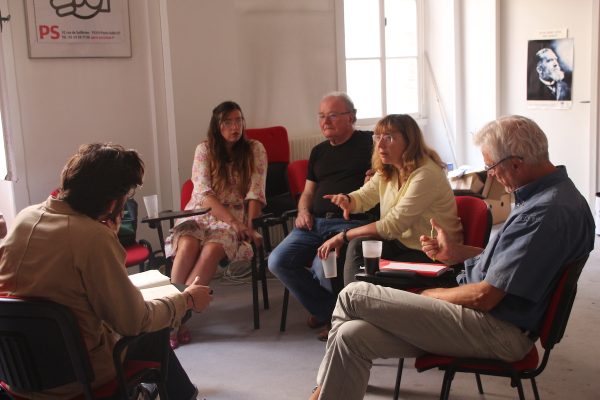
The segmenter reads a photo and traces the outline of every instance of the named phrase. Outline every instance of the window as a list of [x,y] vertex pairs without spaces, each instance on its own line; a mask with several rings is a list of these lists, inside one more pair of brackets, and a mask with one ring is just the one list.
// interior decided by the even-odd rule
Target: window
[[383,116],[392,113],[404,113],[420,116],[421,106],[420,37],[420,0],[338,0],[337,15],[343,22],[343,32],[338,32],[339,54],[339,73],[341,86],[352,98],[358,110],[357,118],[366,124],[373,123]]

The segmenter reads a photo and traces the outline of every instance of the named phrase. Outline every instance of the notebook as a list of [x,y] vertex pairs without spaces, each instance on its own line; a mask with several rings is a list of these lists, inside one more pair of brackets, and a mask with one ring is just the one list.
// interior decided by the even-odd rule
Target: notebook
[[380,261],[379,271],[375,275],[388,276],[404,276],[417,275],[429,277],[438,277],[450,270],[450,268],[444,264],[417,263],[393,261],[382,259]]
[[170,278],[164,275],[157,270],[150,270],[140,273],[129,275],[129,278],[134,285],[140,290],[143,296],[144,300],[150,300],[167,296],[168,295],[180,293],[179,289],[170,283]]

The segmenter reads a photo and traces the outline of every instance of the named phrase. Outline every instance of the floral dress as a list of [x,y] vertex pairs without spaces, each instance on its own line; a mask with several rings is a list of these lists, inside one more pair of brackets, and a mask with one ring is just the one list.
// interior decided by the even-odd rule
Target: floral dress
[[[254,170],[251,175],[249,190],[243,198],[236,189],[239,178],[236,160],[227,164],[229,179],[232,184],[226,187],[223,192],[217,195],[212,188],[212,182],[209,169],[209,149],[206,141],[199,144],[196,149],[192,171],[192,179],[194,186],[191,198],[185,208],[187,210],[201,208],[205,198],[210,195],[217,196],[222,205],[226,207],[235,218],[246,223],[247,219],[247,206],[249,200],[256,200],[266,205],[265,191],[267,164],[267,156],[263,145],[258,141],[250,140],[254,161]],[[228,261],[249,260],[253,255],[251,243],[238,240],[235,230],[227,223],[216,218],[210,213],[179,220],[176,226],[172,229],[172,233],[166,240],[166,252],[168,257],[176,254],[179,236],[188,235],[197,238],[203,245],[210,242],[219,243],[223,246]]]

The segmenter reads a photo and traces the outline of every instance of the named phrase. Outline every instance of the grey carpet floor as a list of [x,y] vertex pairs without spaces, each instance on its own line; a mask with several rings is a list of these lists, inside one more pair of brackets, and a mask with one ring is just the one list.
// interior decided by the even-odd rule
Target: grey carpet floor
[[[251,290],[249,283],[233,286],[215,278],[211,286],[215,289],[214,301],[205,312],[193,315],[189,323],[193,338],[192,343],[180,347],[176,352],[191,379],[199,387],[201,398],[213,400],[307,399],[315,382],[316,373],[326,345],[316,339],[317,331],[309,329],[305,323],[307,312],[291,297],[286,332],[279,332],[283,288],[276,279],[269,280],[270,310],[260,310],[261,326],[259,330],[252,329]],[[598,343],[600,320],[600,251],[594,250],[580,278],[579,291],[565,336],[552,353],[546,370],[537,380],[542,399],[600,399],[600,347]],[[481,399],[494,400],[519,398],[506,378],[482,377],[485,394],[479,396],[473,375],[457,374],[452,386],[451,399]],[[400,397],[404,399],[438,399],[442,376],[440,371],[415,372],[412,359],[407,359],[405,364]],[[375,360],[365,400],[392,399],[397,363],[397,359]],[[525,397],[534,398],[529,382],[524,382]],[[597,237],[596,249],[600,243]]]

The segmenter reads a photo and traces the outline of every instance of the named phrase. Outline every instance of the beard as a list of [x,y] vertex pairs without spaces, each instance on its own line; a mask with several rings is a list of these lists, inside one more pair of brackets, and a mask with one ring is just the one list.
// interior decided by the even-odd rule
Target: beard
[[565,75],[563,71],[559,69],[555,69],[557,70],[553,70],[549,71],[549,76],[552,80],[557,81],[561,81],[563,80]]

